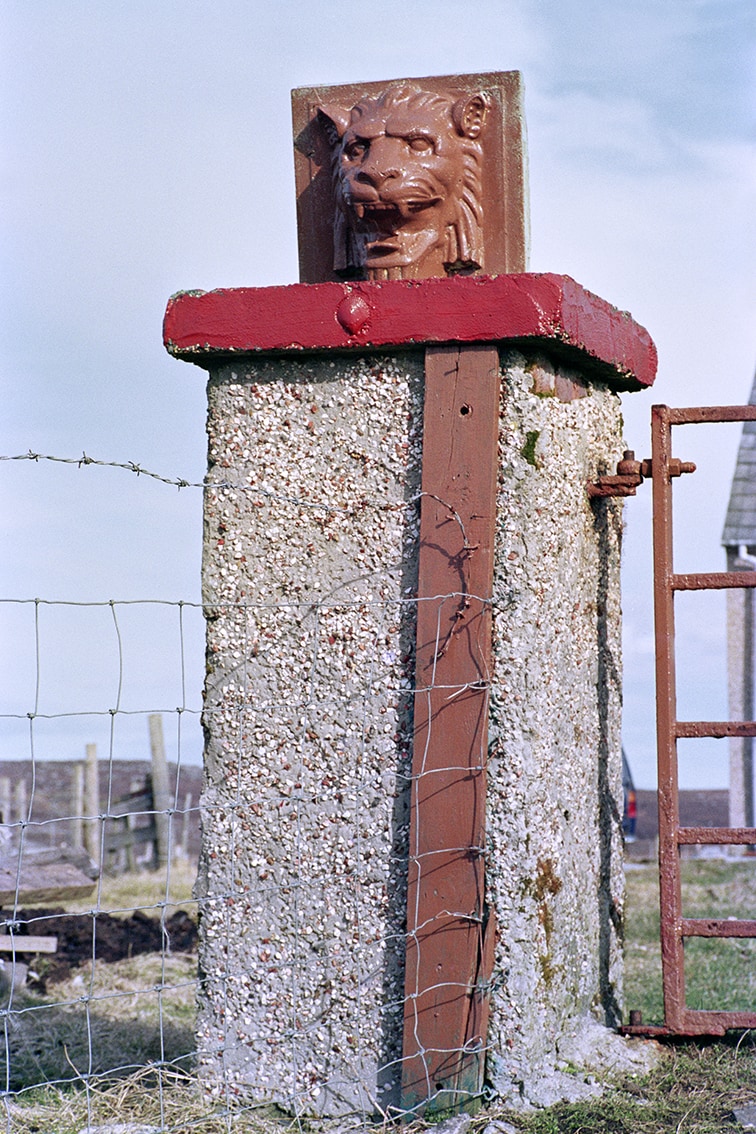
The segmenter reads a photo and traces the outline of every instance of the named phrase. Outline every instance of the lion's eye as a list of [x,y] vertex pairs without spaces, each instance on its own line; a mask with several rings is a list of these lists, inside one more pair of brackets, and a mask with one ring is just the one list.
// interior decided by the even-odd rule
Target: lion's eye
[[346,147],[345,152],[346,156],[351,160],[359,160],[367,153],[368,145],[366,142],[357,141],[351,143]]
[[406,139],[411,150],[416,153],[427,153],[433,150],[432,142],[428,138],[421,136],[417,136]]

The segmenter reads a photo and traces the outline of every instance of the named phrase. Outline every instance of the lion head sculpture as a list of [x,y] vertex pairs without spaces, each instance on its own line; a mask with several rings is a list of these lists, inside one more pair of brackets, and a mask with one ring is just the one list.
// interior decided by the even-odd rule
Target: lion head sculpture
[[343,276],[364,275],[371,279],[424,278],[484,268],[481,187],[482,147],[480,141],[489,103],[483,92],[456,100],[402,83],[391,85],[376,98],[365,98],[350,108],[323,106],[318,109],[328,131],[332,154],[336,212],[334,231],[334,270]]

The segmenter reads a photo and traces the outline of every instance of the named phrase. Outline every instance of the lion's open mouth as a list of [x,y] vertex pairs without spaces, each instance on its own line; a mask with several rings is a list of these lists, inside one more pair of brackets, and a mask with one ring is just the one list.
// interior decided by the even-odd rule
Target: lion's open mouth
[[402,251],[398,240],[378,240],[369,243],[367,246],[368,253],[371,260],[376,258],[393,256]]
[[356,217],[361,221],[366,220],[373,221],[382,229],[390,230],[394,228],[404,219],[437,205],[443,199],[439,196],[400,198],[389,201],[353,201],[353,206]]

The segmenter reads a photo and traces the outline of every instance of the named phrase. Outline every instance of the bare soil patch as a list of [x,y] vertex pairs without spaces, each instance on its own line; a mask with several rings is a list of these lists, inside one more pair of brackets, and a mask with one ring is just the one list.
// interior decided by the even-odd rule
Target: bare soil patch
[[73,969],[93,959],[106,962],[116,962],[139,954],[168,952],[175,953],[193,953],[197,946],[197,924],[184,910],[177,910],[162,920],[160,916],[151,916],[138,909],[127,917],[105,913],[66,913],[62,908],[18,910],[18,925],[14,932],[19,936],[32,935],[54,936],[58,938],[57,952],[38,959],[40,963],[31,965],[40,975],[29,980],[29,987],[44,994],[48,984],[66,980]]

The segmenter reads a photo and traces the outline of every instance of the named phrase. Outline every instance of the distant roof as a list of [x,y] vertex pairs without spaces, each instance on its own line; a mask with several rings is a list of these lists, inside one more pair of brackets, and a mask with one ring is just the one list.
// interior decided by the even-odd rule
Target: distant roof
[[[756,422],[745,422],[743,429],[721,543],[726,547],[743,545],[752,546],[756,545]],[[755,376],[748,404],[756,404],[756,378]]]

